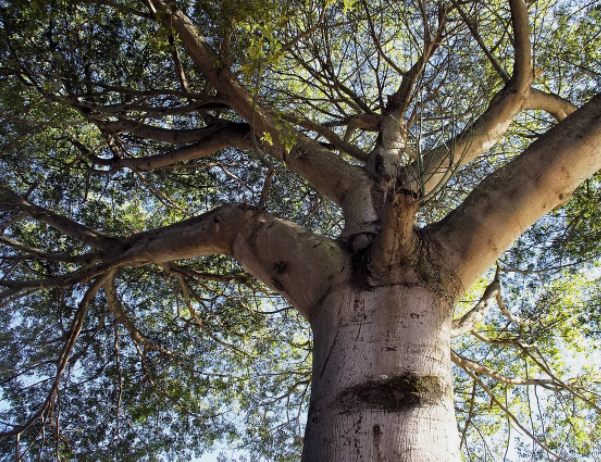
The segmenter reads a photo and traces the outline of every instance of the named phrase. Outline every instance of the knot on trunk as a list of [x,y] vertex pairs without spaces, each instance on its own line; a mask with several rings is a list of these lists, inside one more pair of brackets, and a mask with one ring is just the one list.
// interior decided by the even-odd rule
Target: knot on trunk
[[377,380],[373,380],[348,388],[337,397],[337,405],[341,407],[344,412],[355,412],[359,409],[379,410],[389,412],[398,412],[420,406],[437,404],[443,401],[446,393],[446,387],[442,379],[436,376],[409,374],[390,377],[384,376]]

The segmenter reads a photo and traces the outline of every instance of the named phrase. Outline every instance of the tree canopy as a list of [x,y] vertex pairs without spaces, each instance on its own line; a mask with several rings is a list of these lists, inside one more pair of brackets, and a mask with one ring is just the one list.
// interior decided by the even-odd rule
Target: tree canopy
[[[271,234],[260,238],[261,247],[242,250],[229,236],[238,225],[231,216],[240,209],[245,223],[260,219],[298,255],[311,255],[315,246],[348,245],[358,256],[373,232],[368,219],[352,220],[375,172],[408,191],[419,229],[442,229],[462,214],[492,215],[495,204],[510,197],[511,176],[532,165],[515,163],[521,153],[567,142],[566,168],[542,182],[544,194],[560,175],[570,175],[570,146],[578,150],[580,120],[599,120],[601,112],[601,3],[588,0],[409,0],[402,2],[386,0],[86,0],[0,1],[0,460],[184,460],[220,444],[246,448],[256,460],[298,461],[309,404],[313,340],[302,290],[285,292],[277,275],[287,272],[288,260],[270,256]],[[476,265],[460,275],[467,291],[456,305],[452,347],[455,406],[464,460],[593,460],[601,458],[601,372],[598,367],[601,326],[600,220],[601,176],[592,160],[580,187],[529,228],[517,223],[521,235],[483,276]],[[270,260],[272,274],[242,261],[246,251]],[[498,187],[484,210],[468,210],[469,204]],[[323,273],[317,266],[302,275],[318,280]],[[395,164],[386,160],[390,149],[401,151]],[[313,247],[295,239],[312,233]],[[403,130],[404,145],[388,145]],[[383,148],[382,165],[372,153]],[[474,228],[490,226],[474,219]]]

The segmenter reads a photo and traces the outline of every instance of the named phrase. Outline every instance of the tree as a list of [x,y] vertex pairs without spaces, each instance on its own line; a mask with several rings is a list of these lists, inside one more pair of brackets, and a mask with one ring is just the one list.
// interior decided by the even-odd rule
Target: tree
[[0,409],[1,460],[151,460],[183,458],[220,440],[241,442],[269,459],[304,461],[439,461],[482,460],[513,445],[532,460],[566,460],[599,454],[599,383],[595,370],[578,363],[576,376],[552,363],[598,337],[599,289],[594,268],[598,255],[601,152],[601,43],[599,2],[547,0],[469,1],[260,0],[184,1],[155,0],[1,1],[0,8],[1,97],[1,333],[3,405]]

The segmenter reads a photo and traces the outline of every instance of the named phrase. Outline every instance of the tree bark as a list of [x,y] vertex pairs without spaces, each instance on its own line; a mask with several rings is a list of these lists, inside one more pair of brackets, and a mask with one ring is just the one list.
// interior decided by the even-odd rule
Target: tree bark
[[451,462],[460,460],[459,441],[454,411],[450,353],[449,347],[453,301],[442,292],[427,284],[395,284],[366,289],[346,284],[331,291],[314,311],[310,319],[314,334],[312,390],[302,461],[346,462],[355,461]]

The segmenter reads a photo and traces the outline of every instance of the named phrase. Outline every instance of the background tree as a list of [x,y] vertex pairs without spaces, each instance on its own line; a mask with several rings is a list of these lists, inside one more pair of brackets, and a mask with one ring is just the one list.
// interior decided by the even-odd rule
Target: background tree
[[601,157],[601,29],[601,6],[593,1],[427,1],[239,0],[174,2],[157,0],[32,1],[4,0],[0,2],[1,219],[0,405],[0,460],[182,460],[221,441],[246,447],[258,459],[314,461],[381,460],[432,461],[470,459],[584,460],[600,457],[599,373],[590,360],[599,336],[598,221]]

